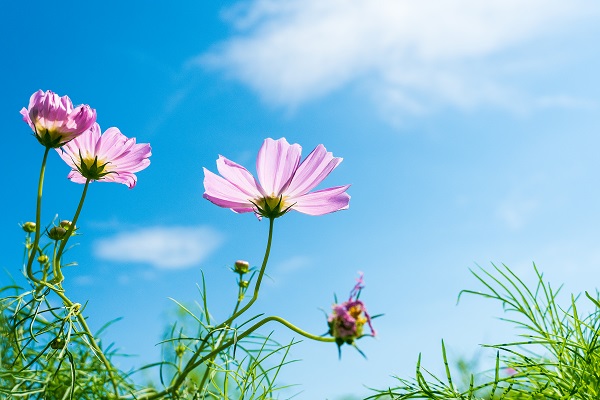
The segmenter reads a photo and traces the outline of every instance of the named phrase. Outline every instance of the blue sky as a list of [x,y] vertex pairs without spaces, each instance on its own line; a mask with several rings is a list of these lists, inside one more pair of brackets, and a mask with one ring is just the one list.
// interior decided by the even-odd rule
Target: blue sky
[[[94,328],[117,316],[124,319],[110,329],[106,338],[139,358],[121,360],[124,367],[158,359],[157,343],[175,307],[168,296],[188,304],[198,299],[196,286],[205,272],[212,315],[222,320],[234,301],[235,283],[228,268],[237,258],[260,264],[269,226],[250,215],[238,215],[202,200],[202,166],[214,170],[219,153],[254,170],[254,159],[264,137],[283,138],[302,145],[305,155],[319,143],[345,160],[325,181],[326,186],[352,184],[350,209],[318,218],[292,213],[277,221],[272,259],[256,311],[279,315],[314,333],[327,330],[320,308],[328,309],[336,292],[341,298],[349,291],[359,270],[364,272],[367,286],[362,296],[372,313],[386,313],[374,323],[380,337],[359,342],[368,360],[347,348],[339,362],[335,347],[306,341],[293,348],[292,357],[303,360],[286,368],[280,383],[300,383],[301,399],[334,399],[346,394],[365,395],[370,387],[394,385],[392,375],[411,376],[419,351],[433,370],[441,368],[440,341],[443,337],[453,356],[472,356],[480,343],[506,340],[516,332],[494,318],[502,314],[500,305],[466,297],[456,306],[459,290],[480,288],[468,269],[504,263],[531,282],[533,261],[555,286],[565,283],[564,292],[594,291],[600,278],[600,184],[600,88],[598,48],[600,5],[586,1],[360,1],[248,1],[242,2],[179,2],[169,5],[143,1],[87,3],[5,2],[0,5],[0,50],[3,61],[1,114],[8,151],[0,160],[3,179],[2,268],[17,276],[21,263],[23,235],[17,224],[34,218],[35,184],[43,151],[18,113],[35,90],[51,90],[96,108],[102,130],[112,126],[154,148],[150,167],[138,174],[138,185],[132,191],[120,184],[92,184],[80,222],[80,244],[67,254],[80,265],[66,271],[66,286],[73,300],[88,303],[89,322]],[[82,187],[67,180],[68,167],[55,155],[48,163],[43,220],[72,218]],[[288,340],[291,336],[275,325],[277,339]],[[155,243],[139,252],[140,243]]]

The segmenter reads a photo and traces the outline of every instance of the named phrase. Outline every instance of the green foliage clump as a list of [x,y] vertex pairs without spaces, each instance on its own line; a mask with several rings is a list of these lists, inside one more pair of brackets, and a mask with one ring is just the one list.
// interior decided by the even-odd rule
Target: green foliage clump
[[420,355],[414,379],[397,378],[398,384],[385,390],[379,390],[367,399],[450,399],[473,400],[477,399],[592,400],[600,399],[600,302],[597,295],[585,294],[593,309],[587,316],[581,317],[577,307],[577,297],[571,296],[569,304],[565,307],[558,306],[557,299],[560,289],[554,290],[549,283],[545,283],[542,275],[534,265],[538,283],[531,289],[508,266],[494,267],[494,272],[482,271],[472,273],[485,287],[484,291],[464,290],[461,294],[468,293],[499,301],[510,316],[502,319],[523,330],[517,341],[483,346],[496,350],[495,368],[491,372],[475,373],[463,368],[460,381],[468,381],[468,385],[458,385],[452,375],[443,341],[442,351],[446,377],[440,378],[423,368]]

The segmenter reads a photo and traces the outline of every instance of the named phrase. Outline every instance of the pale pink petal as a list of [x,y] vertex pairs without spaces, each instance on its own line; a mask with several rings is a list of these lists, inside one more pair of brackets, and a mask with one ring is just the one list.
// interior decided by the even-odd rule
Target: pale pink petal
[[135,144],[129,152],[121,155],[111,163],[119,170],[125,170],[133,173],[138,172],[146,168],[150,163],[149,157],[151,156],[151,148],[149,144]]
[[116,171],[108,174],[103,177],[100,181],[120,183],[127,185],[129,189],[134,188],[137,182],[137,177],[135,174],[128,172],[116,172]]
[[301,146],[297,144],[290,145],[285,138],[274,140],[268,137],[264,142],[258,154],[256,167],[259,181],[267,196],[278,196],[283,193],[289,184],[291,179],[299,164],[301,156]]
[[217,161],[217,167],[220,174],[227,180],[234,185],[247,196],[250,198],[256,198],[265,196],[262,189],[256,180],[248,170],[242,166],[220,155]]
[[112,127],[107,129],[96,143],[94,153],[99,156],[101,155],[104,160],[113,160],[128,149],[128,138],[120,132],[118,128]]
[[21,112],[20,110],[20,113],[23,117],[23,121],[24,121],[29,125],[31,129],[35,132],[35,127],[31,120],[29,115],[29,111],[25,108],[22,108]]
[[21,111],[24,120],[33,130],[42,144],[48,147],[59,147],[78,136],[91,127],[96,119],[96,112],[87,105],[81,105],[74,108],[70,99],[66,96],[61,97],[51,91],[43,92],[39,90],[30,97],[29,108]]
[[351,185],[345,185],[326,189],[306,194],[296,198],[288,199],[289,202],[293,203],[292,209],[309,215],[321,215],[349,208],[350,196],[345,192]]
[[234,184],[204,168],[204,172],[205,176],[204,181],[205,192],[203,196],[204,198],[221,207],[241,210],[237,212],[246,212],[253,211],[254,206],[250,201],[251,199],[236,186]]
[[87,179],[80,174],[79,171],[75,170],[73,170],[68,174],[67,178],[73,182],[83,184],[85,183]]
[[70,166],[74,169],[76,169],[76,164],[81,163],[81,157],[86,158],[93,158],[95,154],[95,146],[101,136],[101,127],[95,122],[91,127],[91,128],[61,147],[56,149],[62,159]]
[[319,144],[301,163],[293,177],[285,193],[286,196],[293,197],[300,196],[307,193],[314,188],[326,178],[341,162],[343,158],[333,157],[332,153],[327,151],[323,145]]
[[[136,144],[135,138],[128,138],[116,128],[110,128],[102,135],[99,125],[95,123],[91,128],[62,147],[59,151],[61,158],[74,169],[68,178],[75,182],[83,184],[86,180],[82,174],[93,180],[122,183],[131,188],[135,187],[137,180],[135,173],[145,168],[150,164],[151,148],[149,144]],[[83,169],[83,160],[87,161],[88,167],[95,159],[99,167],[104,165],[104,169],[97,172],[79,171],[79,167]]]

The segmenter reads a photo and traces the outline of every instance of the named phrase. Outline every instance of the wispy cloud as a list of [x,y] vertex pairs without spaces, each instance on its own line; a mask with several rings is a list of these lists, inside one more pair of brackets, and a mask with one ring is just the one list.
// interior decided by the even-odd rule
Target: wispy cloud
[[220,233],[208,227],[157,226],[153,227],[123,232],[111,237],[98,240],[94,243],[94,253],[96,257],[105,260],[124,263],[146,263],[162,269],[177,269],[195,266],[202,262],[213,251],[222,243],[223,237]]
[[[292,108],[354,82],[360,81],[369,89],[371,98],[389,114],[396,112],[424,113],[439,105],[447,105],[467,109],[483,104],[498,105],[507,108],[521,107],[514,99],[526,97],[510,77],[522,78],[521,73],[536,74],[529,62],[506,61],[506,51],[517,48],[520,54],[529,54],[522,47],[535,48],[535,40],[542,37],[567,35],[568,28],[599,16],[600,3],[582,1],[532,0],[523,2],[518,0],[442,0],[422,1],[400,0],[361,0],[349,2],[344,0],[255,0],[233,7],[224,15],[239,33],[191,61],[196,64],[221,70],[252,88],[268,103]],[[562,106],[563,100],[550,102],[552,106]],[[568,99],[568,107],[577,104],[578,100]]]

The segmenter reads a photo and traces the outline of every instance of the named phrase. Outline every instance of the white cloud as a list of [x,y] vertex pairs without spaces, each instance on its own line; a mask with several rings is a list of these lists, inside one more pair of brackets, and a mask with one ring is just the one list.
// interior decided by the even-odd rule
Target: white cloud
[[120,262],[146,263],[162,269],[177,269],[195,266],[202,262],[213,251],[220,245],[223,239],[221,234],[208,227],[162,227],[158,226],[120,233],[112,237],[96,241],[94,245],[94,253],[96,257],[109,261]]
[[287,107],[294,107],[355,81],[364,82],[376,104],[388,107],[382,111],[392,114],[399,110],[420,114],[438,105],[450,104],[459,108],[469,108],[482,104],[491,104],[511,108],[519,108],[514,99],[524,97],[519,89],[506,86],[502,77],[527,69],[529,74],[535,73],[529,60],[500,62],[506,51],[515,48],[522,50],[524,45],[535,46],[534,40],[547,35],[560,35],[585,18],[595,18],[599,15],[600,3],[580,0],[565,1],[553,0],[433,0],[425,1],[403,0],[254,0],[231,8],[225,16],[237,31],[237,35],[217,45],[213,50],[194,59],[192,63],[223,70],[231,77],[249,86],[269,103]]

